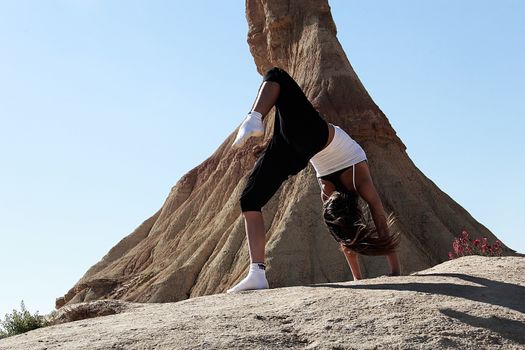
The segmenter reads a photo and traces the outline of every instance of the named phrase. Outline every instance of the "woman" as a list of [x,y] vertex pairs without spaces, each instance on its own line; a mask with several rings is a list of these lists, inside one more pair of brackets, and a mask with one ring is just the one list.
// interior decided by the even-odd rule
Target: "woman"
[[[393,220],[387,220],[379,197],[372,181],[364,152],[360,146],[341,129],[326,122],[311,104],[295,81],[282,69],[275,67],[266,72],[251,111],[241,125],[232,147],[242,147],[248,138],[265,134],[262,119],[275,104],[276,112],[273,136],[265,151],[257,161],[240,198],[241,209],[244,217],[250,255],[250,269],[247,277],[226,292],[230,293],[246,290],[269,288],[265,273],[265,231],[261,210],[286,179],[302,170],[310,161],[316,170],[321,190],[321,196],[324,203],[324,218],[330,232],[340,244],[355,279],[360,279],[361,275],[356,253],[371,255],[386,255],[391,269],[391,275],[400,275],[399,265],[395,249],[398,243],[398,235],[389,235],[389,224]],[[360,195],[368,203],[376,229],[370,226],[357,202]]]

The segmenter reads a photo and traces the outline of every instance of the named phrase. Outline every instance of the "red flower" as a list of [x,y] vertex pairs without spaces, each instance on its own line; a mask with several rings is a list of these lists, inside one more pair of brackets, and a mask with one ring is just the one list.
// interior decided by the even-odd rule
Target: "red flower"
[[469,238],[468,232],[466,230],[462,230],[461,235],[453,239],[452,244],[453,251],[449,252],[448,255],[449,259],[454,259],[462,256],[475,254],[479,255],[492,256],[502,256],[502,244],[500,241],[496,240],[494,244],[490,245],[486,237],[482,237],[481,241],[478,239],[473,240]]
[[459,239],[455,238],[453,242],[453,247],[454,253],[458,256],[462,256],[463,254],[463,247]]
[[502,254],[502,250],[501,243],[498,239],[493,245],[493,249],[494,255],[496,255],[500,256]]
[[487,238],[483,237],[485,238],[482,238],[482,242],[481,249],[482,253],[485,253],[487,249]]

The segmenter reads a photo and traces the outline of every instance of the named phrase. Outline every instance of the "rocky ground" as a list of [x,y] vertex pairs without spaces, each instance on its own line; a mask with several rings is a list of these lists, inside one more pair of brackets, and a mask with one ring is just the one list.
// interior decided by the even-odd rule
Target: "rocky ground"
[[[273,349],[290,348],[325,349],[525,349],[525,257],[508,257],[492,258],[472,256],[447,262],[409,276],[377,278],[359,281],[274,289],[233,295],[223,294],[195,298],[176,303],[144,304],[98,301],[98,307],[107,307],[114,314],[59,324],[0,340],[0,349],[20,350],[69,349]],[[73,319],[91,316],[89,312],[73,312],[72,308],[69,312]],[[62,322],[69,315],[63,311]],[[90,304],[83,304],[84,311]]]

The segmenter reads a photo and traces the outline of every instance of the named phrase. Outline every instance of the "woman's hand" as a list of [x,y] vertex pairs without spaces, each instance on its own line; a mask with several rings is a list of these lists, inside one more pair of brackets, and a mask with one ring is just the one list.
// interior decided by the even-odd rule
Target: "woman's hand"
[[321,199],[323,203],[326,202],[335,190],[335,185],[329,181],[318,178],[318,182],[321,190]]

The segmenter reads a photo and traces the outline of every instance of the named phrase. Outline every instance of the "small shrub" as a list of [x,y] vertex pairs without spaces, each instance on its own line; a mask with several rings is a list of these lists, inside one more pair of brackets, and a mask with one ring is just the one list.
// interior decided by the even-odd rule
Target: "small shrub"
[[453,239],[452,246],[453,251],[449,252],[448,256],[450,260],[463,256],[471,255],[494,256],[502,256],[502,248],[501,243],[498,239],[494,244],[488,244],[487,238],[477,239],[472,240],[469,236],[467,231],[463,230],[460,236]]
[[21,310],[20,312],[14,309],[11,314],[6,314],[4,321],[0,321],[0,338],[3,338],[27,332],[34,329],[47,326],[48,322],[44,318],[43,316],[38,315],[38,311],[33,315],[26,309],[23,300],[21,302]]

